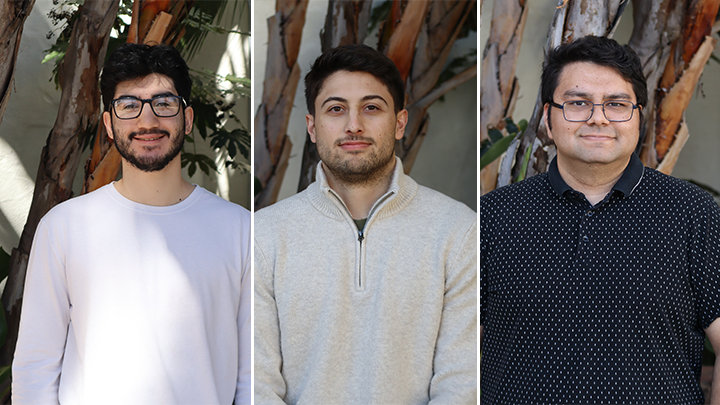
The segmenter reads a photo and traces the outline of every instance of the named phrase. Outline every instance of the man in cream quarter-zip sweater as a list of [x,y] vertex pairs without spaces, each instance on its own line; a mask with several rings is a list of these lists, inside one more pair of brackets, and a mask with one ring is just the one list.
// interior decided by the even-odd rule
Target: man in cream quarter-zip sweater
[[387,57],[361,44],[330,49],[317,59],[305,79],[308,132],[320,155],[315,182],[302,192],[255,213],[255,404],[476,404],[477,280],[476,213],[461,203],[418,184],[403,172],[402,162],[394,156],[394,140],[402,138],[407,120],[404,104],[404,86],[397,69]]

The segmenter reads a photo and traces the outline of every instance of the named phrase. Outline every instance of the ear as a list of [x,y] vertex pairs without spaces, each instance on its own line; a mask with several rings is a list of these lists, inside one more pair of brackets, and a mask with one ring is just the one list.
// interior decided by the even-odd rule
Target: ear
[[398,140],[403,139],[404,133],[408,119],[408,113],[406,109],[404,109],[397,113],[396,120],[396,126],[395,139]]
[[193,125],[194,119],[194,111],[191,107],[187,107],[186,106],[184,115],[185,119],[185,135],[187,135],[191,133]]
[[111,113],[108,111],[104,111],[102,114],[103,123],[105,127],[107,135],[110,139],[114,139],[114,135],[112,129],[112,120]]
[[314,119],[313,115],[309,114],[306,114],[306,124],[308,133],[312,142],[316,144],[316,137]]
[[550,118],[549,115],[549,105],[550,104],[546,103],[543,108],[543,120],[547,134],[550,139],[554,139],[552,133],[548,124]]

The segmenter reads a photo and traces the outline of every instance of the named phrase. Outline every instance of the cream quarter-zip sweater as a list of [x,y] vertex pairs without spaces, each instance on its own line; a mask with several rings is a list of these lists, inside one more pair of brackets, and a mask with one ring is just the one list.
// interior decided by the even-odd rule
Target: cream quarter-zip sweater
[[466,206],[430,189],[420,186],[403,172],[401,161],[397,159],[390,190],[373,206],[363,230],[358,230],[341,198],[329,187],[320,163],[316,180],[305,191],[255,213],[255,403],[328,404],[475,404],[477,400],[476,381],[477,269],[476,214]]

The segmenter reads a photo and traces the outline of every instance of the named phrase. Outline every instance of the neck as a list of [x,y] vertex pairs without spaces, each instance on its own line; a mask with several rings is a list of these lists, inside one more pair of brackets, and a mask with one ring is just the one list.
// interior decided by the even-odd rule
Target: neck
[[573,189],[584,194],[587,200],[594,205],[603,200],[620,178],[628,164],[630,160],[622,162],[607,164],[584,164],[574,165],[565,163],[559,155],[557,161],[559,173],[565,182]]
[[353,219],[362,219],[367,218],[371,209],[378,199],[387,192],[390,186],[395,165],[394,159],[388,171],[382,176],[378,176],[375,181],[358,184],[350,184],[339,180],[323,165],[324,172],[326,176],[329,186],[340,196],[350,212]]
[[168,206],[176,204],[184,200],[192,193],[194,186],[183,179],[181,173],[180,157],[179,155],[163,169],[153,172],[145,172],[136,168],[124,160],[122,164],[123,174],[122,179],[115,183],[116,190],[127,199],[138,203],[154,206]]

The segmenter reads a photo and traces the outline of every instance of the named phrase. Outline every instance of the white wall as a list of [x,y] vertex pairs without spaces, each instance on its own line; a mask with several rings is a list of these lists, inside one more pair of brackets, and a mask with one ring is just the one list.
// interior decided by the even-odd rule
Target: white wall
[[[720,63],[710,60],[705,68],[700,81],[700,88],[695,93],[686,112],[686,117],[689,127],[690,137],[682,151],[672,175],[682,179],[700,182],[720,191],[720,113]],[[516,72],[520,85],[520,93],[514,115],[515,121],[530,118],[539,89],[543,50],[547,40],[547,31],[557,4],[557,0],[534,0],[529,3],[529,10]],[[632,3],[625,10],[613,38],[623,44],[627,43],[632,33],[633,22],[632,17]],[[486,0],[483,4],[481,38],[487,38],[490,30],[493,0]],[[481,46],[485,47],[485,41],[481,40]]]
[[[440,191],[464,203],[475,210],[477,205],[477,111],[477,79],[472,79],[446,95],[445,102],[437,102],[429,109],[430,126],[410,175],[420,184]],[[309,3],[298,59],[298,64],[301,69],[301,79],[296,93],[288,131],[293,147],[289,164],[280,192],[279,200],[297,193],[301,160],[306,135],[304,89],[303,80],[313,61],[321,54],[319,36],[328,9],[328,1],[313,1]],[[275,0],[255,0],[254,5],[254,48],[253,113],[257,112],[261,99],[267,51],[267,18],[275,13]],[[477,49],[477,35],[458,41],[450,59],[466,53],[471,49]],[[365,43],[376,48],[377,42],[377,33],[370,33]]]
[[[38,0],[26,21],[17,62],[14,89],[0,125],[0,246],[7,252],[17,245],[29,211],[40,154],[56,118],[61,91],[55,89],[54,83],[50,82],[52,63],[41,64],[45,52],[54,42],[56,38],[46,39],[47,33],[55,28],[49,22],[47,14],[54,6],[50,0]],[[205,68],[222,74],[249,75],[250,60],[250,38],[233,34],[226,36],[210,33],[202,49],[194,60],[189,61],[190,68]],[[246,207],[250,207],[250,174],[241,174],[229,171],[211,176],[196,174],[190,181],[199,184],[220,195]],[[250,100],[241,100],[234,110],[249,129],[250,125]],[[74,193],[79,195],[87,151],[82,158],[74,184]],[[245,10],[242,31],[249,31],[250,19],[249,10]],[[198,148],[210,156],[214,153],[205,145]]]

